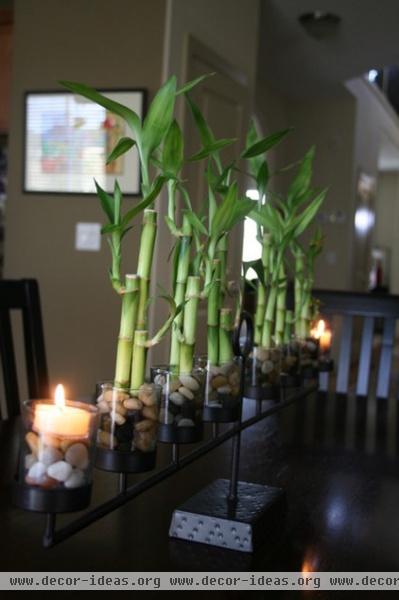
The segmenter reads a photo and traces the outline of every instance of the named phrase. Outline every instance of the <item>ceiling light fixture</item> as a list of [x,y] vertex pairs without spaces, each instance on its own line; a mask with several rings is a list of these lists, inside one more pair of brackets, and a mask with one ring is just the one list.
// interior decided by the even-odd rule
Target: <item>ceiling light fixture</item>
[[298,21],[308,34],[310,36],[316,39],[324,39],[335,35],[341,21],[341,17],[335,14],[319,10],[315,10],[315,11],[302,14],[298,17]]

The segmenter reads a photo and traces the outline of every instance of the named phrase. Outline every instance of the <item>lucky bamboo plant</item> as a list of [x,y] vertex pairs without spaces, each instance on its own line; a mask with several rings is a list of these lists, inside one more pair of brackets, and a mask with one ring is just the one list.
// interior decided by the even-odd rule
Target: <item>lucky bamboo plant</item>
[[[324,199],[326,190],[316,191],[310,187],[314,151],[313,147],[301,162],[297,172],[285,196],[267,192],[267,185],[270,178],[266,156],[256,160],[249,160],[250,174],[255,180],[259,196],[258,206],[250,213],[250,217],[258,224],[258,239],[262,247],[262,258],[254,264],[246,265],[254,267],[258,275],[257,299],[255,318],[255,344],[269,349],[274,344],[280,346],[289,339],[292,326],[299,334],[302,315],[304,323],[308,324],[309,298],[313,281],[311,273],[313,267],[315,243],[311,245],[306,261],[304,252],[298,240],[314,219]],[[288,248],[295,252],[296,264],[295,288],[296,294],[295,312],[286,309]],[[289,130],[285,130],[270,136],[271,145],[265,144],[265,152],[284,138]],[[248,137],[256,140],[256,131],[252,125]],[[307,268],[305,278],[305,261]]]
[[[199,78],[178,89],[174,75],[160,88],[150,105],[146,116],[143,120],[131,109],[112,100],[90,87],[83,84],[66,81],[60,82],[70,91],[91,100],[123,119],[131,131],[132,137],[127,136],[120,139],[107,159],[107,163],[111,162],[127,152],[135,145],[139,157],[141,177],[140,188],[142,199],[123,215],[121,210],[122,198],[120,187],[116,181],[113,195],[108,194],[96,181],[96,188],[103,209],[110,222],[102,228],[102,233],[107,234],[112,256],[110,275],[112,286],[121,298],[122,303],[120,328],[118,340],[114,383],[116,388],[136,390],[144,383],[147,349],[160,341],[182,309],[185,297],[178,296],[178,304],[169,296],[164,296],[171,306],[170,315],[158,332],[150,340],[148,333],[148,314],[151,273],[157,229],[157,213],[154,209],[154,203],[166,182],[170,188],[176,185],[176,174],[180,156],[178,149],[174,148],[173,125],[173,114],[176,96],[186,92],[199,83],[203,78]],[[127,274],[123,281],[121,273],[121,244],[133,221],[142,212],[142,226],[136,268],[134,274]],[[158,169],[154,174],[153,164]],[[157,159],[162,152],[162,160]]]

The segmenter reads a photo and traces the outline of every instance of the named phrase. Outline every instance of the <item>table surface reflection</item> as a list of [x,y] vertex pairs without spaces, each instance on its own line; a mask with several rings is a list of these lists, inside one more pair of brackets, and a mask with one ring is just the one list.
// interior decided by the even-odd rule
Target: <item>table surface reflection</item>
[[[280,486],[288,492],[288,512],[285,531],[254,554],[250,555],[169,539],[168,530],[171,514],[175,507],[217,477],[229,477],[230,441],[186,469],[158,485],[137,499],[54,548],[46,550],[41,547],[44,517],[12,508],[10,496],[18,448],[18,420],[1,423],[0,429],[0,463],[2,548],[11,549],[1,554],[1,571],[67,570],[104,571],[221,571],[225,570],[284,571],[399,571],[399,493],[397,428],[398,422],[397,401],[315,394],[268,418],[243,433],[240,480]],[[96,471],[92,506],[111,496],[117,488],[117,475]],[[161,446],[158,466],[166,465],[170,458],[170,447]],[[255,403],[245,400],[244,415],[249,416],[255,412]],[[65,524],[74,517],[66,515],[59,518],[59,524]]]

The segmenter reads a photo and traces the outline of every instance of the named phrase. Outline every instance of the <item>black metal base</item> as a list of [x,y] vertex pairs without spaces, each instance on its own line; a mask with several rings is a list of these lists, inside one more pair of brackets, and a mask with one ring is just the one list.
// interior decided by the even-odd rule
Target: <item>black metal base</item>
[[287,388],[296,388],[301,387],[302,383],[303,380],[301,375],[299,374],[294,374],[296,375],[283,373],[280,376],[280,383],[282,387]]
[[176,425],[159,424],[158,429],[158,440],[159,442],[175,444],[187,444],[196,443],[203,440],[203,426],[202,423],[192,427],[179,427]]
[[257,400],[279,400],[280,396],[280,390],[279,386],[275,385],[261,386],[254,386],[246,385],[244,391],[244,397],[247,398]]
[[303,379],[317,379],[318,377],[319,369],[316,367],[310,366],[306,366],[308,367],[301,368],[301,375]]
[[236,400],[234,405],[228,406],[210,406],[204,405],[202,416],[204,422],[227,423],[238,421],[240,419],[242,410],[241,406],[241,402]]
[[332,359],[323,359],[318,361],[318,368],[319,372],[332,372],[334,368],[334,360]]
[[154,469],[156,465],[156,450],[149,452],[144,452],[137,450],[130,452],[124,452],[101,447],[97,447],[96,453],[95,466],[100,469],[111,472],[126,473],[143,473]]
[[228,499],[230,481],[223,479],[218,479],[195,495],[174,511],[169,532],[170,537],[191,541],[243,552],[252,552],[264,543],[269,536],[277,529],[282,529],[286,511],[286,495],[282,489],[244,482],[238,482],[238,498],[235,504],[230,503]]
[[44,513],[64,513],[77,511],[85,509],[90,504],[92,485],[87,485],[72,489],[45,489],[24,484],[16,483],[14,486],[13,501],[15,505],[22,509],[32,511]]

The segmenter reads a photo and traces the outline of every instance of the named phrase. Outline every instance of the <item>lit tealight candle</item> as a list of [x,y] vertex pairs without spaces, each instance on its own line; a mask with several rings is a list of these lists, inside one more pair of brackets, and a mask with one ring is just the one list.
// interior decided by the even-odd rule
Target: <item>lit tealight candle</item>
[[72,406],[66,405],[63,385],[59,384],[56,388],[55,395],[55,404],[41,403],[35,403],[33,429],[40,434],[49,434],[60,437],[84,438],[88,435],[90,424],[90,413],[82,409]]
[[327,327],[325,321],[322,319],[320,319],[315,327],[311,331],[311,336],[319,341],[319,346],[321,351],[326,352],[330,349],[331,344],[332,334],[331,330]]

